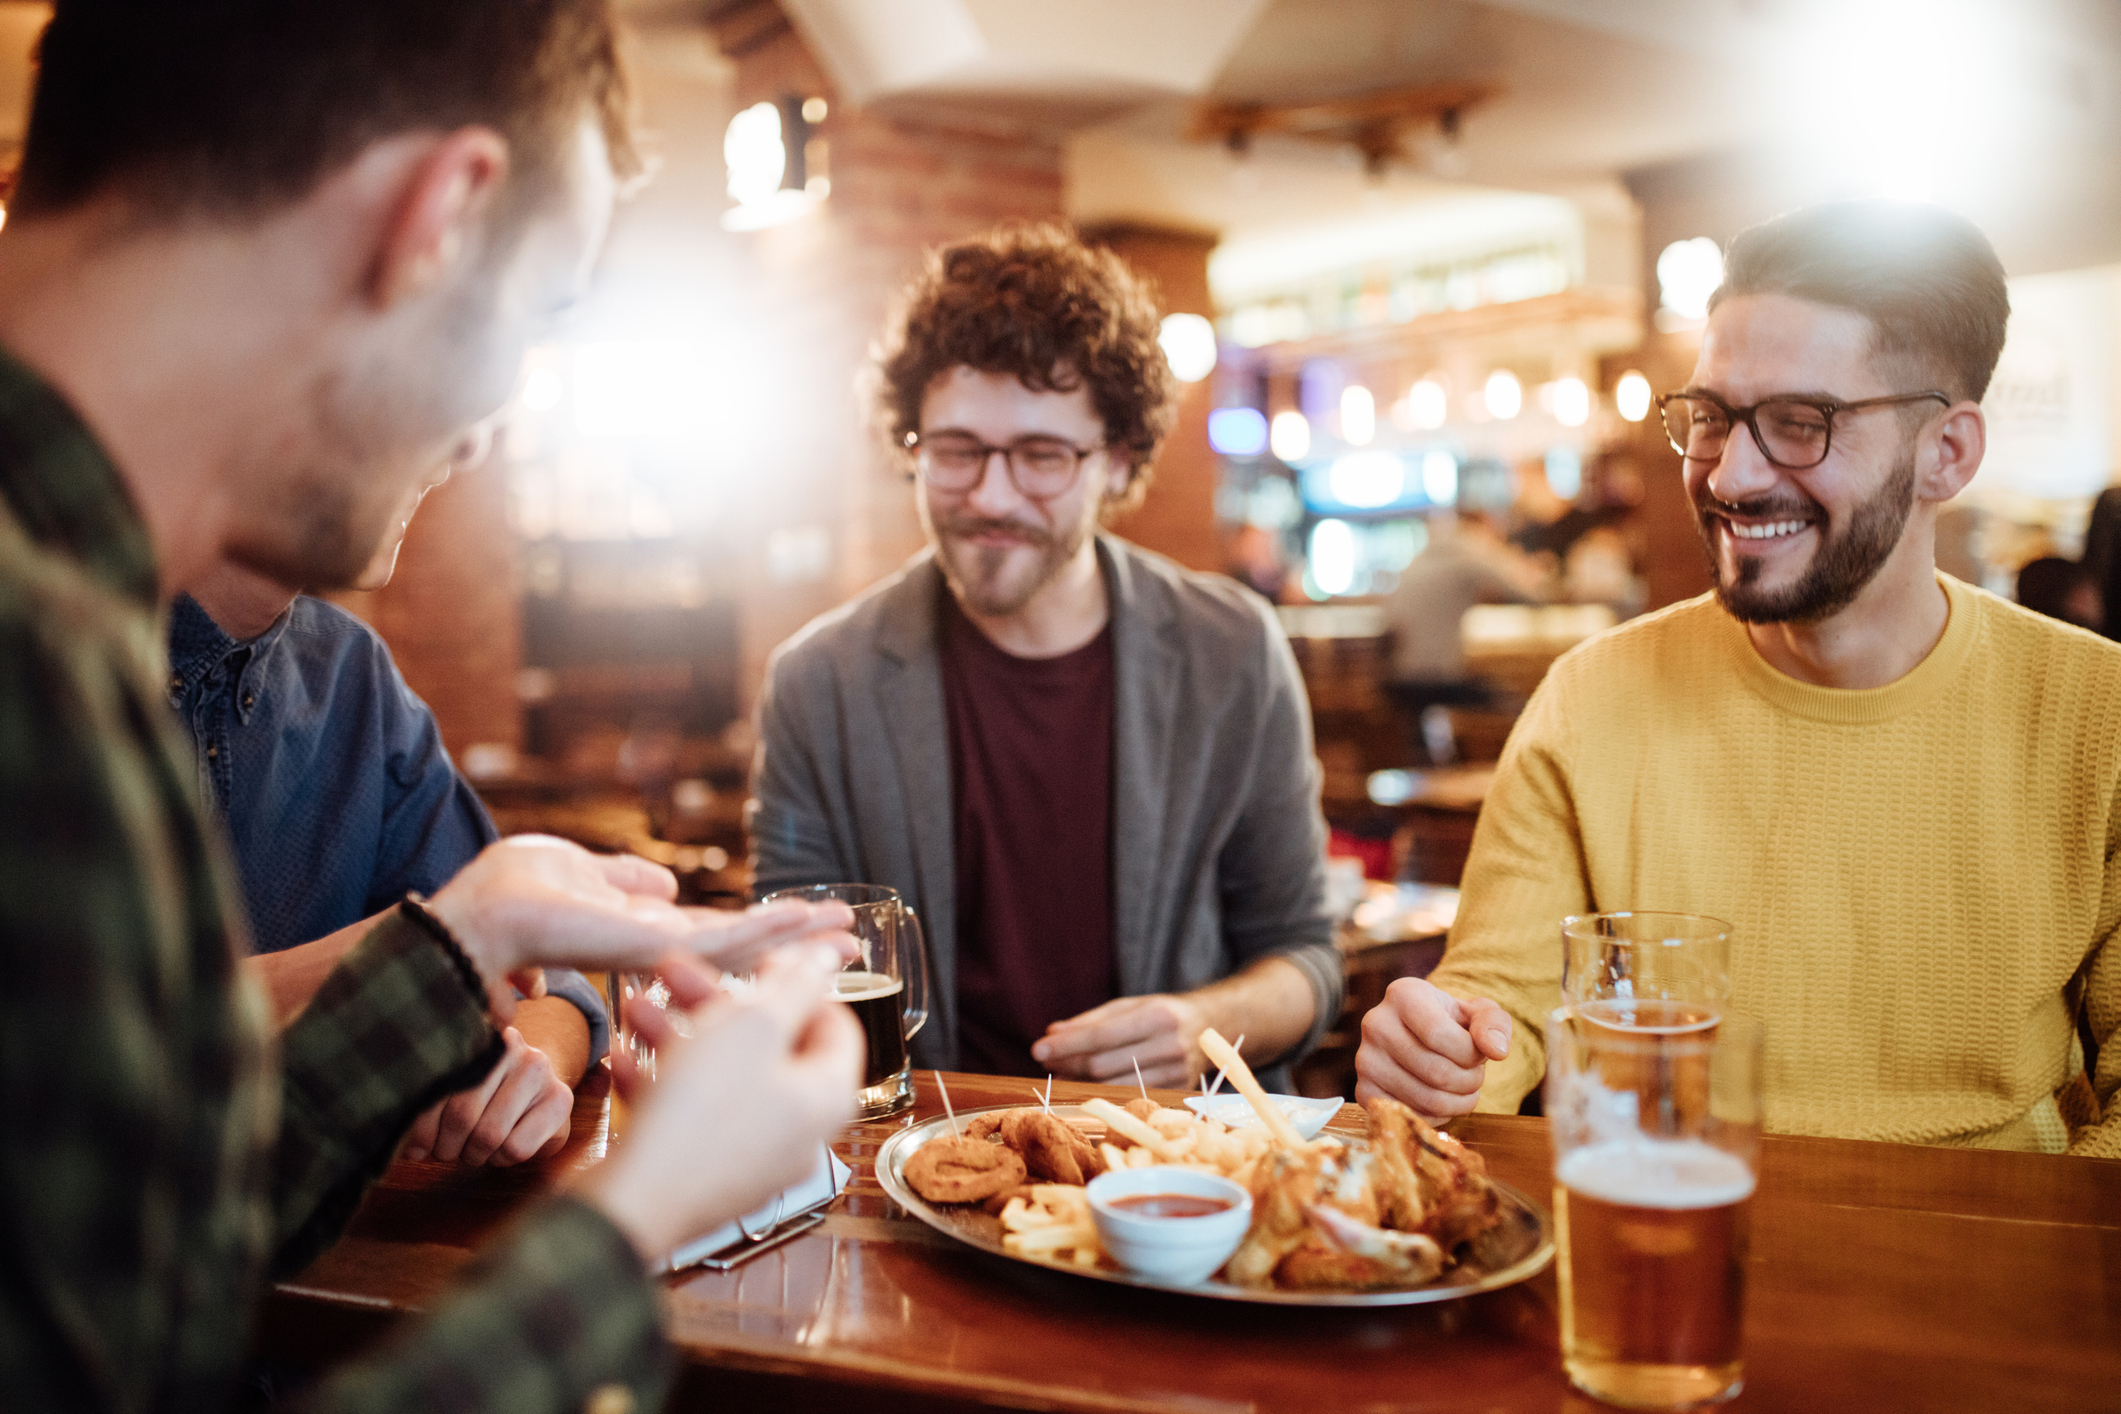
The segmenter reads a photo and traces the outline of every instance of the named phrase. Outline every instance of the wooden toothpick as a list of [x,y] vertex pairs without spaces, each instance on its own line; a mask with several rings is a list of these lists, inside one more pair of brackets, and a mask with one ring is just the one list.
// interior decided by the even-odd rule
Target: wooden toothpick
[[934,1077],[952,1129],[954,1138],[962,1138],[946,1088],[939,1071],[932,1071]]

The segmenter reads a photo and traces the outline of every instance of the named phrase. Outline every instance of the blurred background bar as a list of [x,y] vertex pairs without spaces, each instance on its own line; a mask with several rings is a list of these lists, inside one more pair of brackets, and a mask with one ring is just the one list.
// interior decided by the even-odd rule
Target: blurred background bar
[[[1725,241],[1750,222],[1831,195],[1897,194],[1955,205],[1990,232],[2012,276],[2012,335],[1987,403],[1992,442],[1981,477],[1947,517],[1940,564],[2006,595],[2034,559],[2069,561],[2101,584],[2115,557],[2087,533],[2094,499],[2117,478],[2121,250],[2121,9],[2065,0],[1157,0],[634,0],[621,5],[656,175],[623,209],[594,297],[563,339],[534,351],[497,454],[429,499],[386,590],[337,597],[379,630],[506,829],[543,829],[671,864],[692,898],[741,898],[750,712],[768,653],[803,623],[895,569],[922,545],[908,485],[864,426],[855,388],[890,298],[931,247],[1008,220],[1068,220],[1158,282],[1169,361],[1187,389],[1151,495],[1117,530],[1191,567],[1229,572],[1277,602],[1311,693],[1335,852],[1341,854],[1351,963],[1417,971],[1444,922],[1491,767],[1520,708],[1554,658],[1601,628],[1708,588],[1692,519],[1649,397],[1687,380]],[[0,0],[0,172],[13,165],[43,5]],[[1433,587],[1446,544],[1503,572],[1513,601],[1462,606]],[[1399,645],[1440,614],[1457,694],[1410,686]],[[2077,592],[2040,607],[2096,621],[2100,595]]]

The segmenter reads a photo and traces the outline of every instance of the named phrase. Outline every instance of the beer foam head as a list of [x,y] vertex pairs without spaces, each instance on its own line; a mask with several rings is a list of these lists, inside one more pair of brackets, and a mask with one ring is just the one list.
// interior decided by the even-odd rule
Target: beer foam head
[[1749,1198],[1757,1180],[1741,1158],[1697,1140],[1659,1140],[1640,1138],[1600,1143],[1573,1150],[1562,1157],[1556,1168],[1556,1180],[1571,1190],[1611,1204],[1666,1209],[1716,1208]]
[[854,971],[838,973],[836,985],[836,999],[842,1002],[851,1003],[891,995],[903,990],[904,983],[883,974]]

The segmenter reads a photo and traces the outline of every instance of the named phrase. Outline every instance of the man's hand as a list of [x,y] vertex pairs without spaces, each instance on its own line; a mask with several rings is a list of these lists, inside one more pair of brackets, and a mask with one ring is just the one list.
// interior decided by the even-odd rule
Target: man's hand
[[1033,1058],[1065,1078],[1096,1081],[1131,1080],[1138,1060],[1144,1084],[1167,1088],[1191,1088],[1208,1065],[1196,1039],[1210,1023],[1198,1002],[1186,995],[1156,994],[1118,998],[1077,1016],[1054,1023],[1032,1049]]
[[551,836],[515,836],[490,845],[430,900],[428,907],[448,928],[487,983],[493,1016],[506,1022],[515,1006],[509,979],[518,979],[527,996],[539,988],[533,973],[542,963],[594,970],[646,971],[673,948],[704,959],[727,971],[748,971],[767,950],[800,937],[818,937],[847,959],[855,955],[855,943],[843,932],[853,921],[845,905],[788,901],[755,907],[743,913],[676,905],[676,879],[669,871],[635,856],[601,856]]
[[401,1158],[505,1167],[559,1151],[569,1136],[574,1095],[545,1053],[529,1045],[514,1026],[503,1030],[507,1050],[480,1085],[447,1098],[423,1113],[413,1126],[401,1150]]
[[844,960],[838,946],[811,941],[777,950],[758,965],[755,985],[744,995],[716,994],[713,973],[686,955],[673,955],[659,967],[678,1009],[691,1008],[683,1023],[639,997],[627,1003],[626,1022],[656,1051],[658,1081],[646,1086],[619,1047],[614,1050],[614,1081],[636,1112],[623,1140],[579,1185],[585,1198],[602,1208],[647,1260],[656,1260],[682,1241],[756,1209],[774,1193],[805,1176],[817,1162],[820,1146],[851,1114],[862,1071],[864,1043],[859,1022],[833,998],[834,975]]
[[1462,1000],[1420,979],[1403,978],[1390,985],[1384,1001],[1365,1016],[1356,1064],[1358,1101],[1381,1095],[1398,1099],[1428,1118],[1440,1118],[1474,1110],[1488,1060],[1501,1060],[1509,1054],[1512,1027],[1509,1015],[1500,1005],[1489,999]]

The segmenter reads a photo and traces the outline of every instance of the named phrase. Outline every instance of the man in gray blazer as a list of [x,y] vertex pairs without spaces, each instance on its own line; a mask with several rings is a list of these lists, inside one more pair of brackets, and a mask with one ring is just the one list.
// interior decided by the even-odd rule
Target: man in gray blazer
[[918,1065],[1110,1081],[1140,1071],[1152,1085],[1191,1086],[1205,1066],[1196,1038],[1208,1025],[1243,1043],[1253,1064],[1278,1069],[1316,1043],[1341,1009],[1342,973],[1324,906],[1324,832],[1307,704],[1293,658],[1268,605],[1227,579],[1190,572],[1099,530],[1100,515],[1138,504],[1175,400],[1152,299],[1121,262],[1053,227],[1009,227],[937,252],[905,296],[878,360],[877,418],[919,482],[915,500],[931,546],[899,573],[811,624],[777,650],[767,672],[750,817],[756,891],[835,881],[890,884],[921,912],[932,948],[933,1020],[914,1042]]

